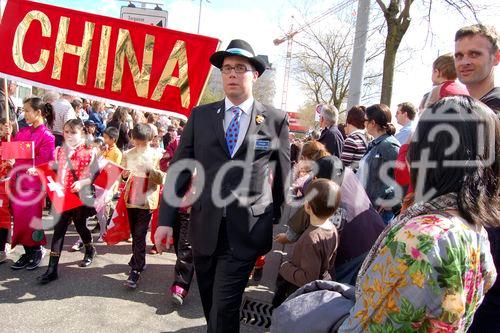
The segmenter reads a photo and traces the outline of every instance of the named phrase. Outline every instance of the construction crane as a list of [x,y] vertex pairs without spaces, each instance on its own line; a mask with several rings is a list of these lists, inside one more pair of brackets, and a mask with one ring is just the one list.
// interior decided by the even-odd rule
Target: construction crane
[[[282,95],[281,110],[286,111],[289,78],[291,63],[292,50],[293,40],[294,36],[315,24],[323,20],[332,14],[339,11],[356,2],[356,0],[344,0],[344,1],[332,7],[326,11],[295,30],[293,28],[293,23],[291,26],[289,32],[282,37],[273,40],[274,45],[278,46],[286,41],[287,43],[287,48],[284,77]],[[292,19],[294,18],[292,15]]]

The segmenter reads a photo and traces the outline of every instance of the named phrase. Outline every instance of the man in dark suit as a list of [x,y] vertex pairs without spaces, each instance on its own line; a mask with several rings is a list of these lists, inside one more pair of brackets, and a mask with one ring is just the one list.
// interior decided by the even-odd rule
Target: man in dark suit
[[[180,165],[187,167],[194,165],[192,159],[199,163],[193,185],[194,191],[200,197],[192,204],[190,226],[190,243],[192,244],[196,274],[205,317],[207,321],[208,332],[239,332],[239,310],[244,290],[257,257],[266,253],[272,248],[272,224],[278,222],[285,197],[290,169],[290,151],[288,139],[288,120],[285,112],[260,103],[253,98],[252,89],[254,83],[265,70],[265,61],[255,56],[250,44],[241,40],[232,40],[225,51],[216,52],[210,58],[211,64],[221,69],[223,85],[226,99],[194,108],[185,127],[167,176],[163,198],[160,205],[159,226],[155,235],[156,247],[161,250],[163,238],[167,238],[167,245],[172,235],[172,227],[177,209],[172,199],[175,194],[180,199],[189,189],[192,173],[186,170],[178,173],[174,171]],[[204,185],[199,184],[203,177]]]
[[337,108],[334,106],[326,105],[322,105],[321,108],[320,126],[322,130],[320,137],[318,141],[323,144],[330,153],[338,158],[340,158],[341,153],[343,149],[344,139],[342,135],[337,126],[338,118],[339,114]]

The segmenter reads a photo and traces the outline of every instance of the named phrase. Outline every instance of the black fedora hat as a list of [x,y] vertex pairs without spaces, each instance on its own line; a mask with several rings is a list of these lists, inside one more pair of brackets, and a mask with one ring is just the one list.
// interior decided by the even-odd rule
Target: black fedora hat
[[227,47],[226,51],[218,51],[211,55],[210,60],[211,64],[220,69],[222,66],[224,59],[229,56],[239,56],[247,59],[256,69],[260,77],[266,69],[266,62],[258,56],[256,56],[252,48],[249,43],[243,40],[237,39],[231,41]]

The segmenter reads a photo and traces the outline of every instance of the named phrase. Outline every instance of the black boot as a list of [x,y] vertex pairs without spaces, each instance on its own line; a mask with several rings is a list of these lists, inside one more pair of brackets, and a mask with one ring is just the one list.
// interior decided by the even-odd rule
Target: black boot
[[57,279],[58,277],[57,268],[58,270],[58,264],[60,256],[59,254],[53,253],[51,251],[48,267],[46,272],[42,275],[37,278],[37,281],[41,284],[46,284]]
[[85,267],[89,266],[92,262],[96,254],[96,250],[92,243],[88,244],[85,244],[85,254],[83,260],[80,262],[79,267]]

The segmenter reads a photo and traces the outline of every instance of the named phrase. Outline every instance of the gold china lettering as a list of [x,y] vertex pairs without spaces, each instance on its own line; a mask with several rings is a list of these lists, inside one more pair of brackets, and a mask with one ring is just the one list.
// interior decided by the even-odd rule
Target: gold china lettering
[[104,89],[105,85],[106,72],[110,40],[112,27],[104,25],[102,27],[100,43],[97,69],[96,73],[95,88]]
[[43,12],[36,10],[32,10],[26,14],[22,21],[19,24],[16,29],[13,42],[12,52],[14,63],[22,70],[33,73],[42,71],[45,67],[49,59],[50,51],[46,49],[41,49],[40,56],[37,62],[33,63],[27,63],[24,58],[22,51],[23,46],[27,32],[32,22],[35,20],[39,21],[41,25],[43,37],[50,37],[51,33],[51,26],[49,18]]
[[[174,46],[155,89],[151,98],[156,101],[160,100],[167,85],[178,87],[181,93],[181,102],[183,107],[186,108],[190,105],[190,93],[188,75],[188,69],[187,54],[185,45],[185,41],[177,40]],[[173,77],[172,74],[177,63],[178,65],[179,73],[179,77]]]
[[[190,104],[190,91],[188,73],[188,61],[185,41],[180,40],[176,41],[153,92],[150,98],[150,82],[153,63],[153,55],[155,43],[155,36],[146,34],[143,50],[142,65],[139,66],[133,42],[129,30],[122,28],[118,29],[118,33],[114,55],[110,55],[109,51],[113,29],[109,26],[102,24],[97,60],[96,64],[90,69],[96,72],[94,87],[100,89],[105,89],[108,62],[114,60],[111,84],[111,92],[121,92],[122,86],[125,58],[129,66],[137,96],[156,101],[161,101],[167,86],[179,88],[182,107],[187,109]],[[65,54],[71,54],[79,57],[77,84],[83,86],[87,85],[95,27],[95,23],[86,21],[83,34],[81,46],[74,45],[66,43],[70,26],[70,18],[64,16],[60,17],[58,30],[54,49],[50,50],[41,48],[38,62],[32,63],[26,62],[22,52],[27,32],[34,20],[41,23],[41,37],[51,37],[51,22],[46,14],[37,10],[32,10],[26,14],[17,27],[13,42],[12,53],[15,64],[22,70],[33,73],[44,70],[49,60],[50,52],[54,50],[54,59],[51,77],[60,81],[64,57]],[[177,65],[178,69],[178,77],[172,76]]]
[[129,31],[125,29],[119,29],[117,44],[116,48],[114,68],[112,84],[112,91],[116,92],[120,92],[122,87],[122,81],[124,66],[124,60],[126,56],[131,72],[138,97],[148,98],[149,88],[149,82],[152,65],[154,42],[154,36],[146,34],[143,56],[143,60],[142,71],[139,67],[137,59]]
[[82,47],[66,43],[70,21],[68,17],[61,16],[59,24],[59,28],[57,36],[52,75],[52,79],[60,79],[64,56],[65,53],[75,55],[79,57],[78,77],[77,82],[78,85],[86,85],[88,76],[90,54],[95,26],[94,23],[89,22],[85,22],[85,27],[83,36]]

